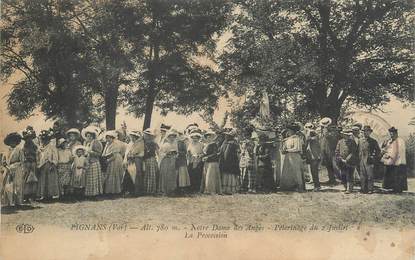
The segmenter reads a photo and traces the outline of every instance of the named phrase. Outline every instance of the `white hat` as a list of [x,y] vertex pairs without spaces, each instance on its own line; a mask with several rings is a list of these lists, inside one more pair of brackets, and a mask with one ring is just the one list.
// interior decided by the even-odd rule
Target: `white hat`
[[66,135],[68,135],[72,133],[74,133],[78,135],[82,135],[81,134],[79,130],[75,128],[72,128],[66,131]]
[[57,145],[59,146],[65,142],[66,142],[66,139],[65,138],[61,138],[57,141]]
[[87,133],[91,133],[95,135],[95,138],[97,138],[100,131],[98,127],[92,126],[87,126],[86,128],[82,129],[82,130],[81,134],[83,139],[86,139],[86,135]]
[[195,137],[202,138],[202,135],[200,133],[196,132],[192,133],[189,135],[192,139],[193,138]]
[[113,130],[111,130],[106,132],[105,133],[105,137],[109,136],[114,138],[115,139],[119,138],[118,137],[118,135],[117,131]]
[[178,133],[174,130],[169,130],[171,131],[167,132],[166,137],[173,136],[177,137],[178,135]]
[[132,130],[128,132],[129,135],[134,136],[139,138],[143,136],[142,135],[140,131],[138,130]]
[[237,133],[235,129],[231,128],[233,129],[228,130],[230,131],[225,132],[225,135],[234,136],[236,136]]
[[80,149],[84,150],[86,153],[87,149],[85,146],[81,145],[76,145],[72,150],[72,154],[75,155],[76,155],[76,151]]
[[355,126],[352,126],[351,130],[354,131],[360,131],[360,128],[358,126],[354,125]]
[[155,136],[154,130],[150,128],[148,128],[144,130],[143,133],[144,134],[152,136]]
[[311,129],[315,126],[311,123],[309,122],[305,124],[304,127],[304,128],[309,129]]
[[319,123],[321,127],[322,126],[325,127],[329,126],[332,122],[332,119],[328,118],[329,117],[325,117],[321,119]]
[[215,138],[217,137],[217,134],[213,131],[210,130],[208,131],[204,134],[205,137],[209,135],[212,135],[214,139]]

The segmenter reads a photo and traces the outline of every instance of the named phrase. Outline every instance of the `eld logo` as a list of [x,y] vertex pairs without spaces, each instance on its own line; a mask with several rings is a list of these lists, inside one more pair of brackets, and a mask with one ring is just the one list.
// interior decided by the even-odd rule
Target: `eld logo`
[[31,233],[33,232],[35,228],[30,224],[20,224],[16,226],[16,230],[18,233],[22,233],[26,234]]

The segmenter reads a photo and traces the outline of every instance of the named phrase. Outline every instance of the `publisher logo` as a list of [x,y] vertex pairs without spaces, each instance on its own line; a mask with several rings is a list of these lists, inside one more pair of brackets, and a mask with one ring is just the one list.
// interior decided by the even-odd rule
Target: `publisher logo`
[[30,224],[20,224],[16,226],[16,231],[19,233],[27,234],[29,233],[33,233],[33,232],[35,228]]

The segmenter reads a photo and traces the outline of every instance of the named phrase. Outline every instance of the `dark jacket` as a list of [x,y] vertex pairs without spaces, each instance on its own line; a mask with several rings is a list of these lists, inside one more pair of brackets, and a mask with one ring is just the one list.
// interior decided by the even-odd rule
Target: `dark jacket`
[[237,143],[234,140],[230,141],[225,140],[222,144],[220,151],[219,163],[221,172],[223,173],[227,173],[231,174],[238,175],[240,174],[239,163],[238,153],[239,147]]
[[[370,164],[374,164],[381,159],[380,158],[381,151],[379,147],[378,143],[375,139],[371,137],[366,137],[368,138],[365,138],[368,143],[368,155],[367,161],[366,163]],[[362,156],[361,155],[361,149],[363,148],[360,144],[359,147],[359,160]]]
[[306,146],[305,144],[306,150],[306,159],[308,163],[312,160],[320,160],[321,158],[321,151],[320,142],[318,138],[311,138],[309,137],[306,142]]
[[[335,153],[336,155],[336,163],[337,161],[339,167],[350,166],[348,167],[353,167],[357,165],[358,163],[358,147],[354,140],[348,139],[350,138],[344,139],[343,137],[338,143],[336,147]],[[341,160],[345,160],[346,162],[345,163]]]

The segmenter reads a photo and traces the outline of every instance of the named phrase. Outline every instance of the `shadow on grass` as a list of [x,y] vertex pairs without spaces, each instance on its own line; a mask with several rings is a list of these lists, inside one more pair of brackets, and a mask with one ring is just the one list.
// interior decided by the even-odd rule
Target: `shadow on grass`
[[5,206],[1,208],[1,214],[3,215],[15,214],[19,212],[19,211],[23,211],[32,210],[40,209],[43,208],[39,206],[25,205],[22,205],[18,206]]

